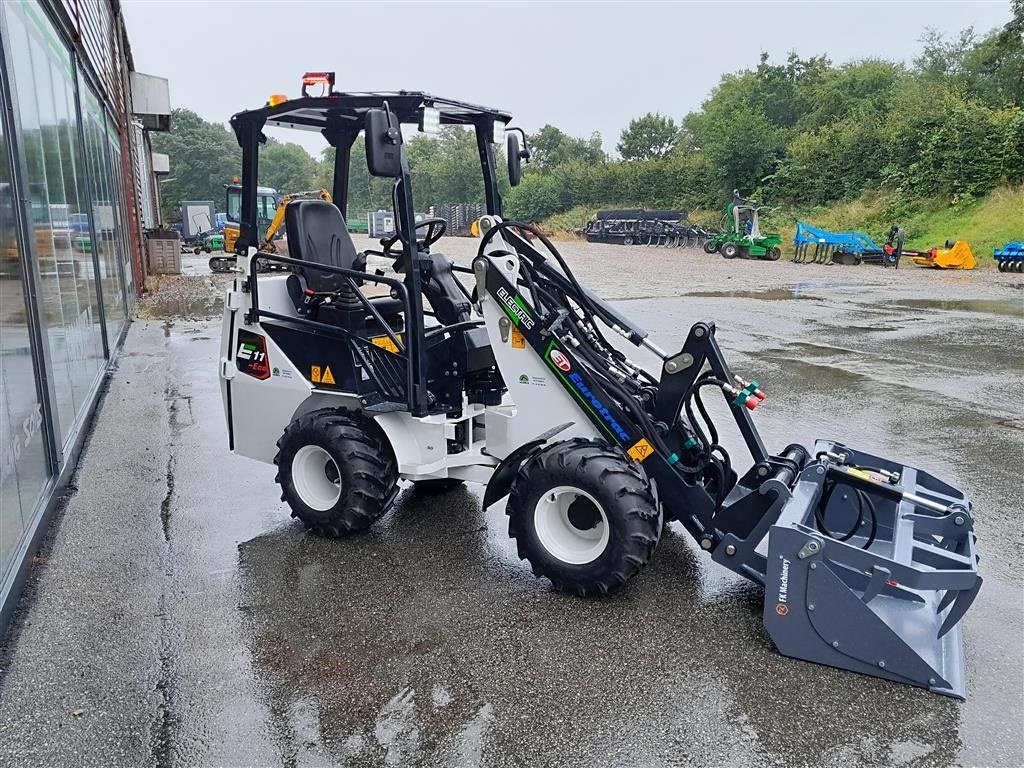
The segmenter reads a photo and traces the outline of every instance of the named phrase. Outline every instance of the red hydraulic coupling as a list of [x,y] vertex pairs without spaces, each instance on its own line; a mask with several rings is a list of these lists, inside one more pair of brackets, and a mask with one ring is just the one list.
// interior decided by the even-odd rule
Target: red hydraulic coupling
[[722,388],[727,397],[732,399],[732,405],[739,407],[743,406],[750,410],[754,410],[764,397],[759,398],[753,394],[749,393],[745,390],[739,390],[727,384]]
[[727,396],[733,398],[732,404],[738,407],[743,406],[750,410],[754,410],[762,401],[766,399],[766,394],[759,389],[759,383],[756,381],[748,381],[734,374],[733,377],[743,389],[737,389],[729,385],[723,386],[723,390]]

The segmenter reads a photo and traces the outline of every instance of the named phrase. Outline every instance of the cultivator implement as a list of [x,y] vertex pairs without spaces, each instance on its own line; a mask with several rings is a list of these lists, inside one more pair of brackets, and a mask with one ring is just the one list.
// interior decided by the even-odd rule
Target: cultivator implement
[[893,227],[885,244],[880,246],[866,234],[855,231],[835,233],[808,225],[798,221],[794,241],[794,253],[793,262],[800,263],[859,265],[863,263],[881,264],[881,266],[898,268],[903,251],[904,234],[901,228]]
[[701,248],[716,235],[716,231],[689,222],[685,211],[660,210],[648,211],[637,209],[599,211],[580,232],[590,242],[615,243],[626,245],[641,245],[661,247],[674,247]]
[[995,249],[993,255],[997,262],[999,272],[1024,272],[1024,241],[1006,243],[1002,248]]

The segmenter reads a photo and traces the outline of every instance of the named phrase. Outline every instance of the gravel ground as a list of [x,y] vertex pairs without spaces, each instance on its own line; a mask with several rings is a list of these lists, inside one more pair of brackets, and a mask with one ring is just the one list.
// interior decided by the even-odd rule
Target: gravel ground
[[[205,259],[185,259],[186,276],[154,279],[133,323],[69,493],[0,655],[0,764],[7,766],[341,765],[482,766],[1018,766],[1024,763],[1024,623],[1020,513],[1024,500],[1018,469],[1024,448],[1020,403],[1024,277],[994,272],[940,273],[905,265],[901,270],[729,261],[694,251],[572,244],[562,245],[578,276],[647,328],[659,346],[676,350],[692,321],[711,318],[734,368],[763,380],[770,397],[758,412],[757,423],[770,448],[827,435],[924,467],[965,487],[974,499],[985,586],[963,625],[969,697],[964,704],[924,691],[783,658],[760,626],[762,591],[708,560],[675,524],[667,529],[651,567],[611,600],[579,600],[553,592],[520,562],[508,540],[501,504],[481,512],[479,487],[470,486],[430,498],[403,489],[394,508],[369,534],[340,542],[310,536],[288,516],[270,467],[229,455],[218,381],[219,295],[228,277],[206,275]],[[475,242],[450,238],[443,249],[459,263],[470,264]]]

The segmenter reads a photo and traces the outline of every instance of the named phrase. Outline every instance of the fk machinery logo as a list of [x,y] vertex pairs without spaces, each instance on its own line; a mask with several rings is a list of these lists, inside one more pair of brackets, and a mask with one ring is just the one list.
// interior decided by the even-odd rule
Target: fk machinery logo
[[790,562],[788,559],[783,558],[779,582],[778,595],[778,601],[775,609],[777,614],[781,616],[785,616],[789,613],[788,602],[788,593]]
[[498,288],[497,293],[502,302],[503,306],[512,318],[518,327],[520,324],[525,330],[530,330],[534,327],[535,322],[521,302],[518,296],[511,295],[503,286]]

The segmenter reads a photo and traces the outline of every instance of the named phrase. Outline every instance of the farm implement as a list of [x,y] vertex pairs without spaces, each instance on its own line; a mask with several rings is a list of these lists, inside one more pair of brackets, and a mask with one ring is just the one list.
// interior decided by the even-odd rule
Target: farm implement
[[749,258],[775,261],[781,257],[781,237],[775,233],[761,233],[759,226],[759,207],[755,201],[742,199],[737,189],[733,191],[733,200],[729,203],[724,220],[724,230],[707,241],[703,246],[706,253],[720,253],[725,259],[742,258]]
[[[416,92],[329,93],[237,112],[230,121],[243,153],[238,272],[225,295],[219,372],[230,450],[268,464],[293,515],[315,534],[340,538],[367,530],[393,506],[403,481],[419,491],[444,491],[467,481],[482,484],[484,508],[503,503],[518,555],[557,589],[583,596],[609,595],[639,574],[655,554],[667,523],[677,522],[715,562],[764,588],[763,623],[782,654],[964,698],[965,678],[960,622],[981,588],[970,500],[965,493],[925,471],[827,439],[769,450],[753,418],[766,397],[762,383],[739,376],[729,366],[711,321],[696,322],[666,352],[647,331],[581,283],[557,248],[537,227],[503,219],[496,158],[503,143],[512,187],[520,182],[523,150],[505,112]],[[475,136],[488,213],[479,220],[479,245],[470,265],[457,265],[440,252],[448,224],[438,217],[417,221],[403,132],[440,125],[463,126]],[[265,128],[299,127],[320,134],[336,149],[332,198],[295,201],[284,213],[290,255],[263,251],[257,206],[261,138]],[[368,171],[392,183],[396,232],[370,254],[390,260],[391,270],[368,270],[345,225],[351,149],[362,137]],[[646,349],[657,362],[646,367],[623,352],[628,345]],[[718,437],[726,426],[738,436],[732,457]],[[827,678],[806,669],[807,686],[829,685]],[[616,639],[624,645],[636,643],[643,626]],[[709,649],[728,647],[726,638],[708,636]]]
[[993,256],[997,262],[999,272],[1024,272],[1024,241],[1017,241],[1008,243],[1002,247],[994,250]]
[[862,263],[880,264],[885,267],[898,268],[900,259],[904,252],[904,231],[897,226],[891,229],[884,245],[879,245],[866,234],[855,231],[835,233],[798,221],[794,241],[794,256],[792,261],[802,263],[858,265]]
[[947,241],[943,248],[935,247],[925,250],[908,249],[905,245],[905,233],[902,227],[892,226],[883,245],[878,245],[869,235],[855,231],[834,233],[798,221],[794,241],[794,262],[803,263],[858,265],[864,263],[898,268],[901,258],[910,257],[919,266],[947,269],[974,269],[976,261],[966,240]]
[[717,233],[689,222],[685,210],[661,210],[649,211],[638,209],[600,210],[586,225],[581,232],[589,242],[612,243],[669,247],[701,247]]

